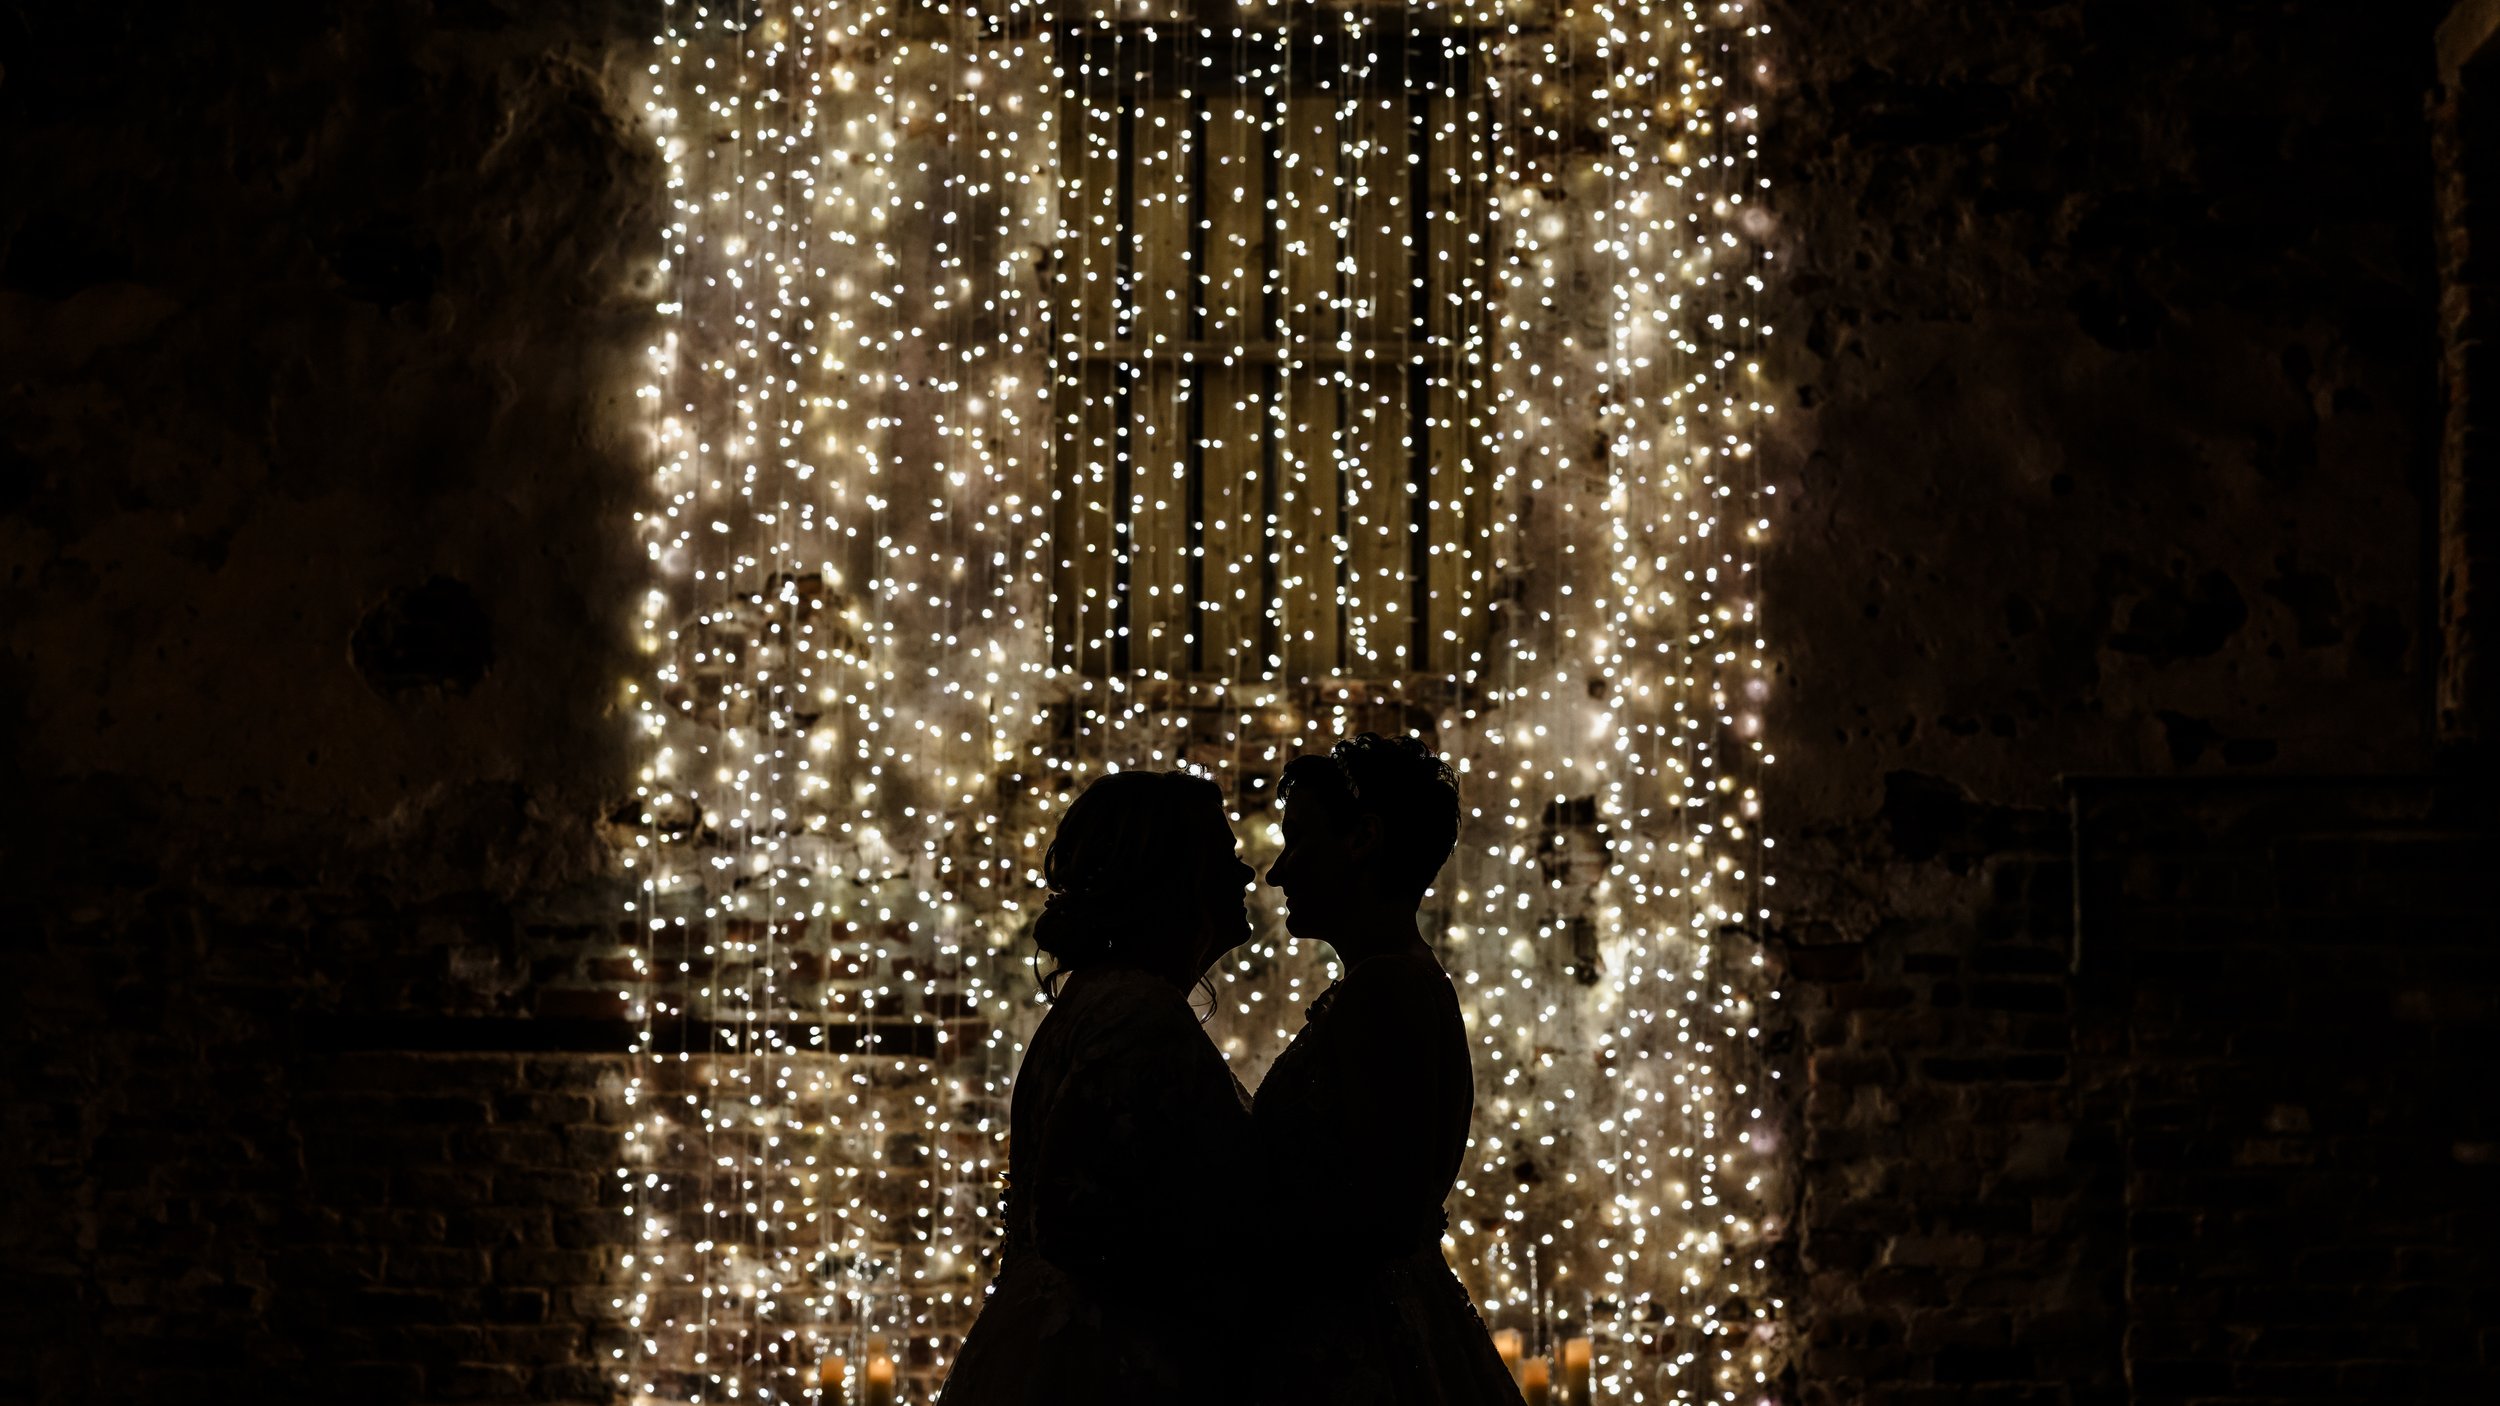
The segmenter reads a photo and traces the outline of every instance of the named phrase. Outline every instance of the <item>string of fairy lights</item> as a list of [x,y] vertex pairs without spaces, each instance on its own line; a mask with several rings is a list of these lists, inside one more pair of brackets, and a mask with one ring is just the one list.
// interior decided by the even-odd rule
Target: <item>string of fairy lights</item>
[[[625,687],[646,751],[626,840],[636,1039],[620,1180],[627,1220],[612,1379],[635,1402],[932,1400],[993,1266],[1008,1089],[1040,1004],[1024,933],[1050,828],[1087,779],[1122,766],[1191,766],[1225,783],[1254,863],[1274,852],[1273,780],[1286,758],[1362,728],[1426,733],[1462,770],[1462,843],[1426,908],[1477,1043],[1479,1118],[1444,1246],[1532,1400],[1754,1403],[1779,1395],[1785,1313],[1768,1249],[1785,1233],[1759,933],[1770,881],[1760,811],[1766,655],[1754,581],[1768,503],[1752,443],[1775,409],[1760,380],[1767,245],[1753,93],[1769,31],[1752,0],[732,0],[673,4],[650,52],[641,112],[666,161],[662,326],[639,397],[656,490],[639,520],[652,571],[639,620],[650,667]],[[1209,1031],[1253,1086],[1329,973],[1324,953],[1289,939],[1262,890],[1258,939],[1220,967]]]

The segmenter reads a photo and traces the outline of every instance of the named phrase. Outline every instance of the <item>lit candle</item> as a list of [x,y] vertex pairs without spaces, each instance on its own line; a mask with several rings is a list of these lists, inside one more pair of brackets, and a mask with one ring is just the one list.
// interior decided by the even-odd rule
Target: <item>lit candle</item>
[[1590,1390],[1592,1376],[1593,1346],[1590,1338],[1574,1336],[1564,1343],[1561,1356],[1563,1385],[1567,1400],[1573,1406],[1586,1406],[1591,1401]]
[[896,1369],[894,1361],[890,1357],[879,1355],[870,1359],[865,1367],[863,1399],[867,1406],[894,1406],[896,1399]]
[[840,1353],[827,1355],[820,1365],[818,1379],[826,1401],[834,1403],[845,1401],[846,1360]]
[[1493,1334],[1493,1341],[1501,1360],[1515,1382],[1520,1381],[1522,1353],[1524,1345],[1523,1336],[1518,1329],[1503,1329]]
[[1551,1387],[1551,1364],[1547,1357],[1541,1356],[1524,1360],[1519,1379],[1526,1406],[1550,1406],[1552,1398]]

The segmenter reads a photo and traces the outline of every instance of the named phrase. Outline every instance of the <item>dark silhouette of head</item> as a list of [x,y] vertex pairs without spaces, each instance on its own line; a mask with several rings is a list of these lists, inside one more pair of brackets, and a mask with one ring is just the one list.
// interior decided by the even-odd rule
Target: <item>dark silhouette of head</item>
[[1186,985],[1197,980],[1218,957],[1250,936],[1245,893],[1256,874],[1237,857],[1221,791],[1212,781],[1186,772],[1130,770],[1099,777],[1078,796],[1061,821],[1043,860],[1048,897],[1034,927],[1034,943],[1056,964],[1047,984],[1053,993],[1065,977],[1096,966],[1129,966]]
[[1366,733],[1336,743],[1327,753],[1296,757],[1285,769],[1277,789],[1283,808],[1284,845],[1266,879],[1286,895],[1288,927],[1296,936],[1330,942],[1343,952],[1359,926],[1412,919],[1414,911],[1455,845],[1458,823],[1457,779],[1449,765],[1417,738]]

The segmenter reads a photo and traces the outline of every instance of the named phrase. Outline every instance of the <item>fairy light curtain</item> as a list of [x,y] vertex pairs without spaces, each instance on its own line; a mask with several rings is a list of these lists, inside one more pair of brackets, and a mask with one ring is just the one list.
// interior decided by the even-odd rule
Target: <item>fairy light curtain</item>
[[[627,687],[647,748],[624,858],[636,877],[633,1116],[618,1174],[629,1204],[614,1381],[633,1401],[926,1401],[978,1307],[991,1253],[1012,1069],[1040,1009],[1022,938],[1049,829],[1087,778],[1121,765],[1195,766],[1227,785],[1256,862],[1273,851],[1273,780],[1287,757],[1361,728],[1422,731],[1460,763],[1468,809],[1459,852],[1426,910],[1478,1041],[1479,1120],[1445,1248],[1524,1377],[1566,1400],[1757,1402],[1777,1385],[1782,1308],[1768,1262],[1783,1192],[1759,1023],[1773,1000],[1754,948],[1769,880],[1758,814],[1764,648],[1753,588],[1763,500],[1753,466],[1764,249],[1751,76],[1767,31],[1746,4],[885,3],[676,4],[652,49],[646,117],[668,161],[664,329],[639,396],[656,470],[642,630],[651,668]],[[1221,969],[1210,1029],[1253,1083],[1328,976],[1321,953],[1287,938],[1261,893],[1260,939]]]

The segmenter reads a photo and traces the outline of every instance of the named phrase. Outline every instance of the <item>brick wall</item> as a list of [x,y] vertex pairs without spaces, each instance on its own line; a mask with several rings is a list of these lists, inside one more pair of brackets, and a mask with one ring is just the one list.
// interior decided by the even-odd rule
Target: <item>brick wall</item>
[[1959,922],[1791,949],[1789,971],[1809,1009],[1802,1256],[1806,1399],[1840,1401],[2392,1402],[2478,1399],[2500,1385],[2500,1343],[2491,1312],[2500,1281],[2500,1118],[2487,1092],[2500,1077],[2500,865],[2486,800],[2427,778],[2078,780],[2067,813],[1996,814],[1954,806],[1936,854],[1971,873],[1972,906]]
[[1855,941],[1818,926],[1796,927],[1788,965],[1806,1052],[1801,1230],[1801,1394],[1808,1402],[2109,1401],[2121,1399],[2117,1284],[2124,1256],[2111,1079],[2092,1062],[2096,1035],[2082,1020],[2072,979],[2071,833],[2064,813],[1984,807],[1932,778],[1901,776],[1891,786],[1898,868],[1944,870],[1956,908],[1928,917],[1886,919]]
[[[491,915],[475,911],[330,918],[294,913],[241,922],[168,895],[133,914],[8,912],[17,985],[4,998],[15,1046],[0,1195],[11,1206],[0,1398],[33,1401],[604,1401],[601,1348],[611,1334],[622,1200],[616,1186],[625,1025],[571,1016],[588,992],[513,980]],[[357,981],[401,962],[423,974],[383,996]],[[598,951],[605,925],[564,933],[575,950]]]
[[2500,1290],[2500,1104],[2489,1096],[2500,1071],[2499,869],[2486,799],[2452,788],[2392,779],[2231,787],[2093,786],[2080,790],[2085,981],[2107,999],[2106,1038],[2092,1060],[2115,1088],[2126,1225],[2124,1360],[2136,1403],[2486,1399],[2500,1387],[2500,1342],[2491,1314]]

